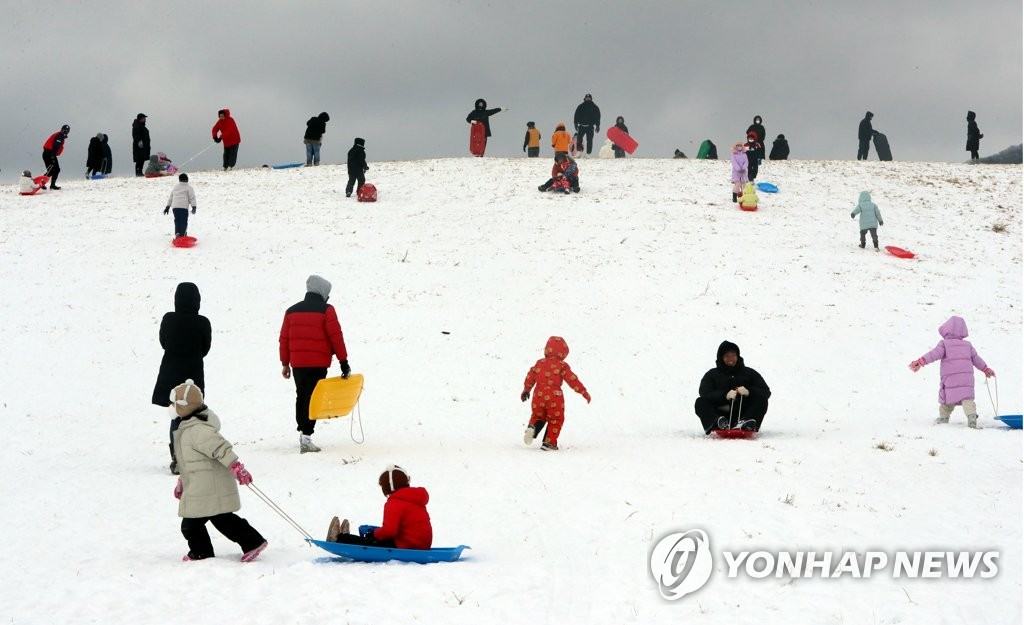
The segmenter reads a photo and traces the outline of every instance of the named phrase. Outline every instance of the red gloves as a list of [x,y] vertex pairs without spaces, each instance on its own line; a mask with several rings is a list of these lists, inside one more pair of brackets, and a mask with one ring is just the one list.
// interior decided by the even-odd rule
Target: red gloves
[[920,358],[912,362],[908,365],[912,372],[916,372],[920,370],[926,364],[923,358]]
[[182,495],[183,489],[181,478],[179,477],[176,485],[173,492],[175,499],[180,500]]
[[993,369],[989,368],[987,368],[983,371],[986,377],[987,378],[991,378],[996,376],[996,374]]
[[239,484],[244,486],[252,483],[253,479],[252,475],[247,471],[242,463],[236,460],[230,467]]

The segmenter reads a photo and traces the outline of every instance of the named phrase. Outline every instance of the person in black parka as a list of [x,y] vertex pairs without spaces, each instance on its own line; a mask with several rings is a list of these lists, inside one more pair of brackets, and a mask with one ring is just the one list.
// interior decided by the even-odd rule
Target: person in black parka
[[790,149],[787,141],[783,134],[779,134],[777,138],[773,141],[773,145],[769,156],[769,160],[787,160],[790,153]]
[[509,110],[505,107],[488,109],[486,100],[480,98],[475,101],[474,108],[466,117],[467,123],[483,123],[485,132],[485,148],[486,146],[486,139],[491,136],[491,132],[489,124],[489,117],[500,112]]
[[101,174],[103,169],[103,153],[102,140],[103,134],[101,133],[96,136],[91,138],[87,149],[86,176],[88,178],[95,174]]
[[369,169],[366,161],[365,140],[359,137],[355,138],[353,147],[348,151],[347,158],[347,167],[349,178],[346,187],[346,197],[350,197],[355,186],[356,194],[365,185],[365,172]]
[[968,111],[967,118],[968,125],[967,132],[967,137],[966,150],[970,152],[970,156],[971,160],[979,160],[980,139],[984,136],[980,132],[976,119],[976,113],[972,111]]
[[[133,156],[133,160],[135,163],[135,176],[143,176],[143,168],[149,160],[151,156],[150,134],[146,125],[147,115],[139,113],[132,124]],[[181,382],[179,380],[175,385]]]
[[699,396],[695,402],[695,413],[700,418],[705,434],[710,434],[711,430],[737,428],[749,431],[758,431],[766,413],[771,392],[761,375],[755,370],[745,366],[738,345],[728,341],[723,341],[717,351],[716,365],[703,376],[699,388]]
[[765,159],[765,146],[766,132],[761,115],[757,115],[752,119],[752,124],[748,126],[747,133],[754,132],[759,146],[757,150],[758,166]]
[[599,107],[593,101],[592,95],[588,93],[577,107],[574,114],[574,124],[577,135],[577,149],[582,152],[584,142],[586,142],[586,153],[590,154],[592,149],[594,133],[599,132],[601,115]]
[[101,163],[101,173],[108,176],[112,171],[112,152],[108,140],[109,138],[107,134],[102,134],[101,143],[102,156]]
[[[184,282],[177,285],[174,298],[175,310],[164,315],[160,325],[159,340],[164,352],[152,397],[152,404],[165,407],[171,406],[170,393],[175,387],[190,379],[205,394],[204,358],[211,348],[211,324],[207,318],[199,314],[201,299],[199,289],[194,283]],[[173,448],[173,434],[181,421],[175,417],[170,423],[170,436],[171,472],[177,475],[177,464]]]
[[320,163],[320,153],[322,138],[326,131],[326,124],[330,119],[328,112],[322,112],[318,115],[310,118],[306,123],[307,127],[305,132],[303,141],[306,147],[306,159],[305,166],[318,166]]
[[874,134],[872,124],[873,112],[867,111],[865,116],[860,122],[858,130],[858,139],[859,143],[857,156],[857,160],[868,160],[870,142]]

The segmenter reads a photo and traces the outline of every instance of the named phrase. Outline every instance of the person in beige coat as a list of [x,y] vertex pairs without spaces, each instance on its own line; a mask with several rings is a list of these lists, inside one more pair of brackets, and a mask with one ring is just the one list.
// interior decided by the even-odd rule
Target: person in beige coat
[[182,420],[173,435],[173,444],[180,474],[174,493],[179,502],[178,516],[182,518],[181,531],[190,548],[183,561],[201,560],[215,555],[206,525],[208,521],[227,538],[240,546],[243,553],[241,562],[253,561],[269,544],[245,519],[233,514],[241,508],[237,484],[246,485],[252,483],[252,476],[239,461],[230,444],[219,432],[221,424],[218,416],[203,403],[202,391],[190,379],[171,390],[170,399],[177,415]]

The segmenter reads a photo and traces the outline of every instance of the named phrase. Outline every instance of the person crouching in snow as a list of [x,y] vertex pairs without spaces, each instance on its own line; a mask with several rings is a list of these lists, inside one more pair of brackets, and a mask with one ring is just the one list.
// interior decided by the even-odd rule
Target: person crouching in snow
[[426,488],[410,486],[410,477],[407,471],[396,465],[389,465],[379,477],[378,483],[387,500],[384,505],[382,526],[364,525],[359,526],[359,535],[351,535],[349,519],[340,520],[336,515],[330,522],[326,540],[332,542],[401,549],[430,549],[432,544],[432,526],[426,506],[430,498]]
[[718,348],[715,367],[706,372],[699,385],[699,396],[695,402],[695,413],[701,421],[705,434],[709,434],[714,430],[723,430],[736,428],[747,431],[759,431],[767,410],[771,391],[764,379],[756,370],[746,366],[741,356],[739,346],[729,341],[723,341]]
[[865,235],[870,232],[875,252],[879,251],[877,228],[884,225],[877,205],[872,202],[869,191],[861,191],[859,197],[858,204],[851,213],[851,219],[855,218],[859,213],[860,217],[859,223],[860,229],[860,241],[859,248],[864,249],[866,245]]
[[172,190],[163,214],[167,215],[173,208],[175,227],[175,237],[182,237],[187,235],[188,215],[188,209],[190,205],[193,216],[196,212],[196,196],[193,188],[189,183],[189,178],[187,174],[183,173],[178,176],[179,182]]
[[591,396],[565,360],[569,352],[568,345],[562,337],[552,336],[547,341],[544,352],[544,357],[536,362],[527,373],[520,401],[527,402],[535,385],[537,388],[532,397],[530,423],[524,433],[524,443],[530,446],[547,424],[547,429],[542,446],[542,450],[558,450],[557,443],[565,417],[564,397],[561,389],[563,381],[567,383],[571,389],[580,394],[590,404]]
[[987,378],[995,377],[995,373],[983,360],[969,341],[964,340],[969,334],[963,318],[953,315],[939,327],[939,333],[943,338],[935,347],[920,358],[910,363],[909,367],[915,373],[928,364],[940,359],[939,417],[935,420],[936,424],[947,424],[955,406],[961,405],[967,417],[968,428],[978,429],[974,387],[974,376],[972,366],[983,372]]
[[732,201],[737,202],[745,184],[748,182],[748,157],[742,143],[737,141],[732,148],[731,162],[732,164],[732,171],[731,180],[733,184]]
[[182,518],[181,533],[188,542],[189,550],[182,561],[193,561],[214,557],[214,551],[206,525],[208,521],[227,538],[239,545],[243,553],[241,562],[253,561],[269,544],[245,519],[233,514],[241,508],[237,484],[249,485],[253,477],[239,460],[231,445],[220,433],[221,424],[218,416],[203,403],[203,394],[191,379],[171,390],[170,398],[176,414],[182,420],[174,435],[175,456],[179,462],[180,476],[174,491],[175,498],[179,499],[178,515]]

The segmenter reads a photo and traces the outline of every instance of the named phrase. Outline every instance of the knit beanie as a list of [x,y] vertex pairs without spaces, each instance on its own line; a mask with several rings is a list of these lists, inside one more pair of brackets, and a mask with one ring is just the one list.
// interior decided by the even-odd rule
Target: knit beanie
[[184,383],[177,386],[170,392],[170,399],[175,409],[176,413],[179,417],[185,417],[199,410],[203,405],[203,395],[201,390],[195,384],[192,379],[188,379]]

